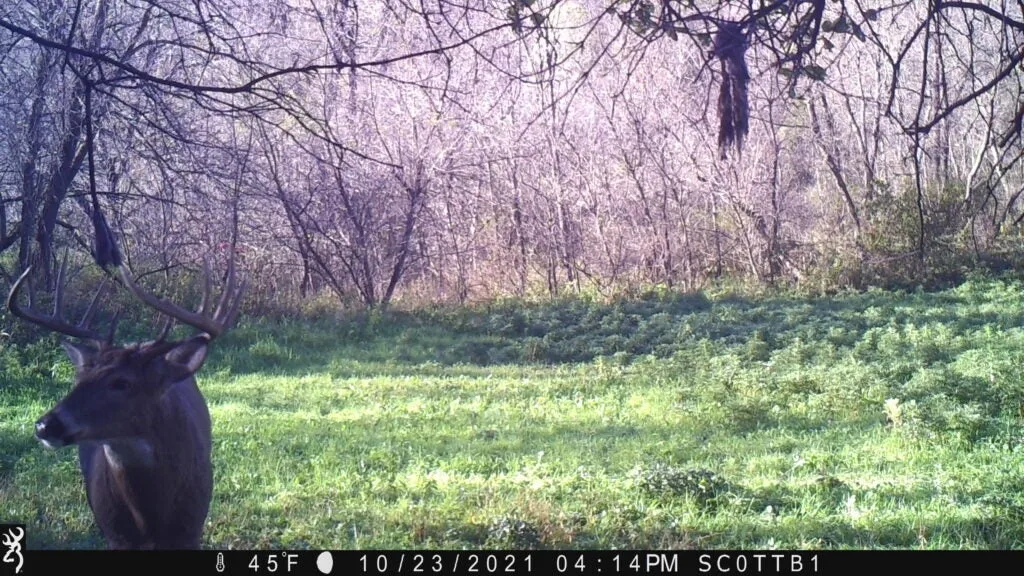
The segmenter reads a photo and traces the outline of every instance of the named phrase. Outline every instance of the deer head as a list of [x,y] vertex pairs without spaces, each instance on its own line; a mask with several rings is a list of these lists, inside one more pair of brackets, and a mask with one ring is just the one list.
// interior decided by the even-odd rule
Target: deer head
[[[12,313],[23,319],[69,337],[77,338],[82,342],[61,341],[75,369],[75,380],[72,391],[35,423],[36,436],[45,445],[52,448],[85,442],[141,442],[142,447],[149,446],[155,423],[159,425],[167,409],[162,400],[167,391],[176,384],[191,379],[204,363],[209,343],[230,328],[236,319],[245,282],[237,287],[233,259],[229,263],[225,288],[214,311],[209,313],[211,283],[209,267],[204,265],[205,278],[202,302],[198,311],[193,312],[161,299],[144,290],[138,285],[125,264],[119,267],[120,277],[125,287],[138,299],[169,318],[156,340],[121,346],[112,343],[117,321],[116,316],[105,336],[89,328],[96,305],[106,285],[106,280],[100,287],[79,324],[73,325],[61,319],[64,265],[58,274],[53,315],[46,316],[17,305],[18,293],[31,268],[26,269],[11,288],[7,304]],[[172,341],[165,340],[175,320],[196,328],[200,333],[184,340]]]

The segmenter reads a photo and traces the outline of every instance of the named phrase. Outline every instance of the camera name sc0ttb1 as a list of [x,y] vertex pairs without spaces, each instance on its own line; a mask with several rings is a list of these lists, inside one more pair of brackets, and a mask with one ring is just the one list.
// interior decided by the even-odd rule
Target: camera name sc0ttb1
[[739,552],[724,552],[720,553],[703,553],[698,556],[698,572],[706,574],[814,574],[819,573],[818,555],[813,553],[778,552],[774,553],[768,552],[745,553]]
[[820,574],[818,553],[796,552],[748,552],[726,551],[700,553],[693,551],[550,551],[422,551],[418,552],[384,551],[360,553],[355,566],[355,573],[367,575],[400,574],[448,574],[452,575],[523,574],[570,574],[574,576],[629,574],[633,575],[674,574],[776,574]]

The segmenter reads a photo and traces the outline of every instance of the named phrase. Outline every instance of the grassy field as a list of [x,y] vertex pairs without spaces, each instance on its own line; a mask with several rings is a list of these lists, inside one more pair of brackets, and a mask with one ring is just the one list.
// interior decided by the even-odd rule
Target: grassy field
[[[297,323],[247,319],[215,347],[200,377],[214,419],[215,493],[204,544],[222,548],[680,548],[1024,548],[1024,313],[1021,282],[978,278],[947,291],[854,293],[825,298],[656,295],[608,304],[573,299],[543,304],[507,303],[472,309],[439,309],[359,319]],[[0,356],[0,520],[28,522],[31,548],[92,548],[102,546],[86,503],[73,449],[46,451],[32,437],[32,422],[66,391],[72,370],[53,339],[30,346],[6,346]]]

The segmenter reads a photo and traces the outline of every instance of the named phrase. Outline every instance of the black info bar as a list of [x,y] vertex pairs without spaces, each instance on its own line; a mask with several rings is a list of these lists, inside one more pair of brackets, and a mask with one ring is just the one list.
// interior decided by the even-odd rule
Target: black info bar
[[106,575],[126,574],[141,575],[167,571],[188,576],[255,576],[259,575],[292,576],[336,574],[341,575],[601,575],[726,574],[735,576],[769,574],[829,575],[850,574],[863,575],[984,571],[1002,566],[1022,566],[1023,551],[924,551],[704,550],[515,550],[296,550],[110,551],[22,550],[22,558],[5,558],[0,567],[0,575],[55,575],[88,572]]

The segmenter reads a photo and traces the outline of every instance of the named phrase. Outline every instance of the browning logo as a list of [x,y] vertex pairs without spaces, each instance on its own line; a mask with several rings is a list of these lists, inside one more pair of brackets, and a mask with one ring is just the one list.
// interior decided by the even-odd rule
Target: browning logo
[[0,574],[22,574],[24,559],[22,551],[22,546],[25,534],[24,525],[18,524],[0,524],[0,543],[5,549],[0,570]]

